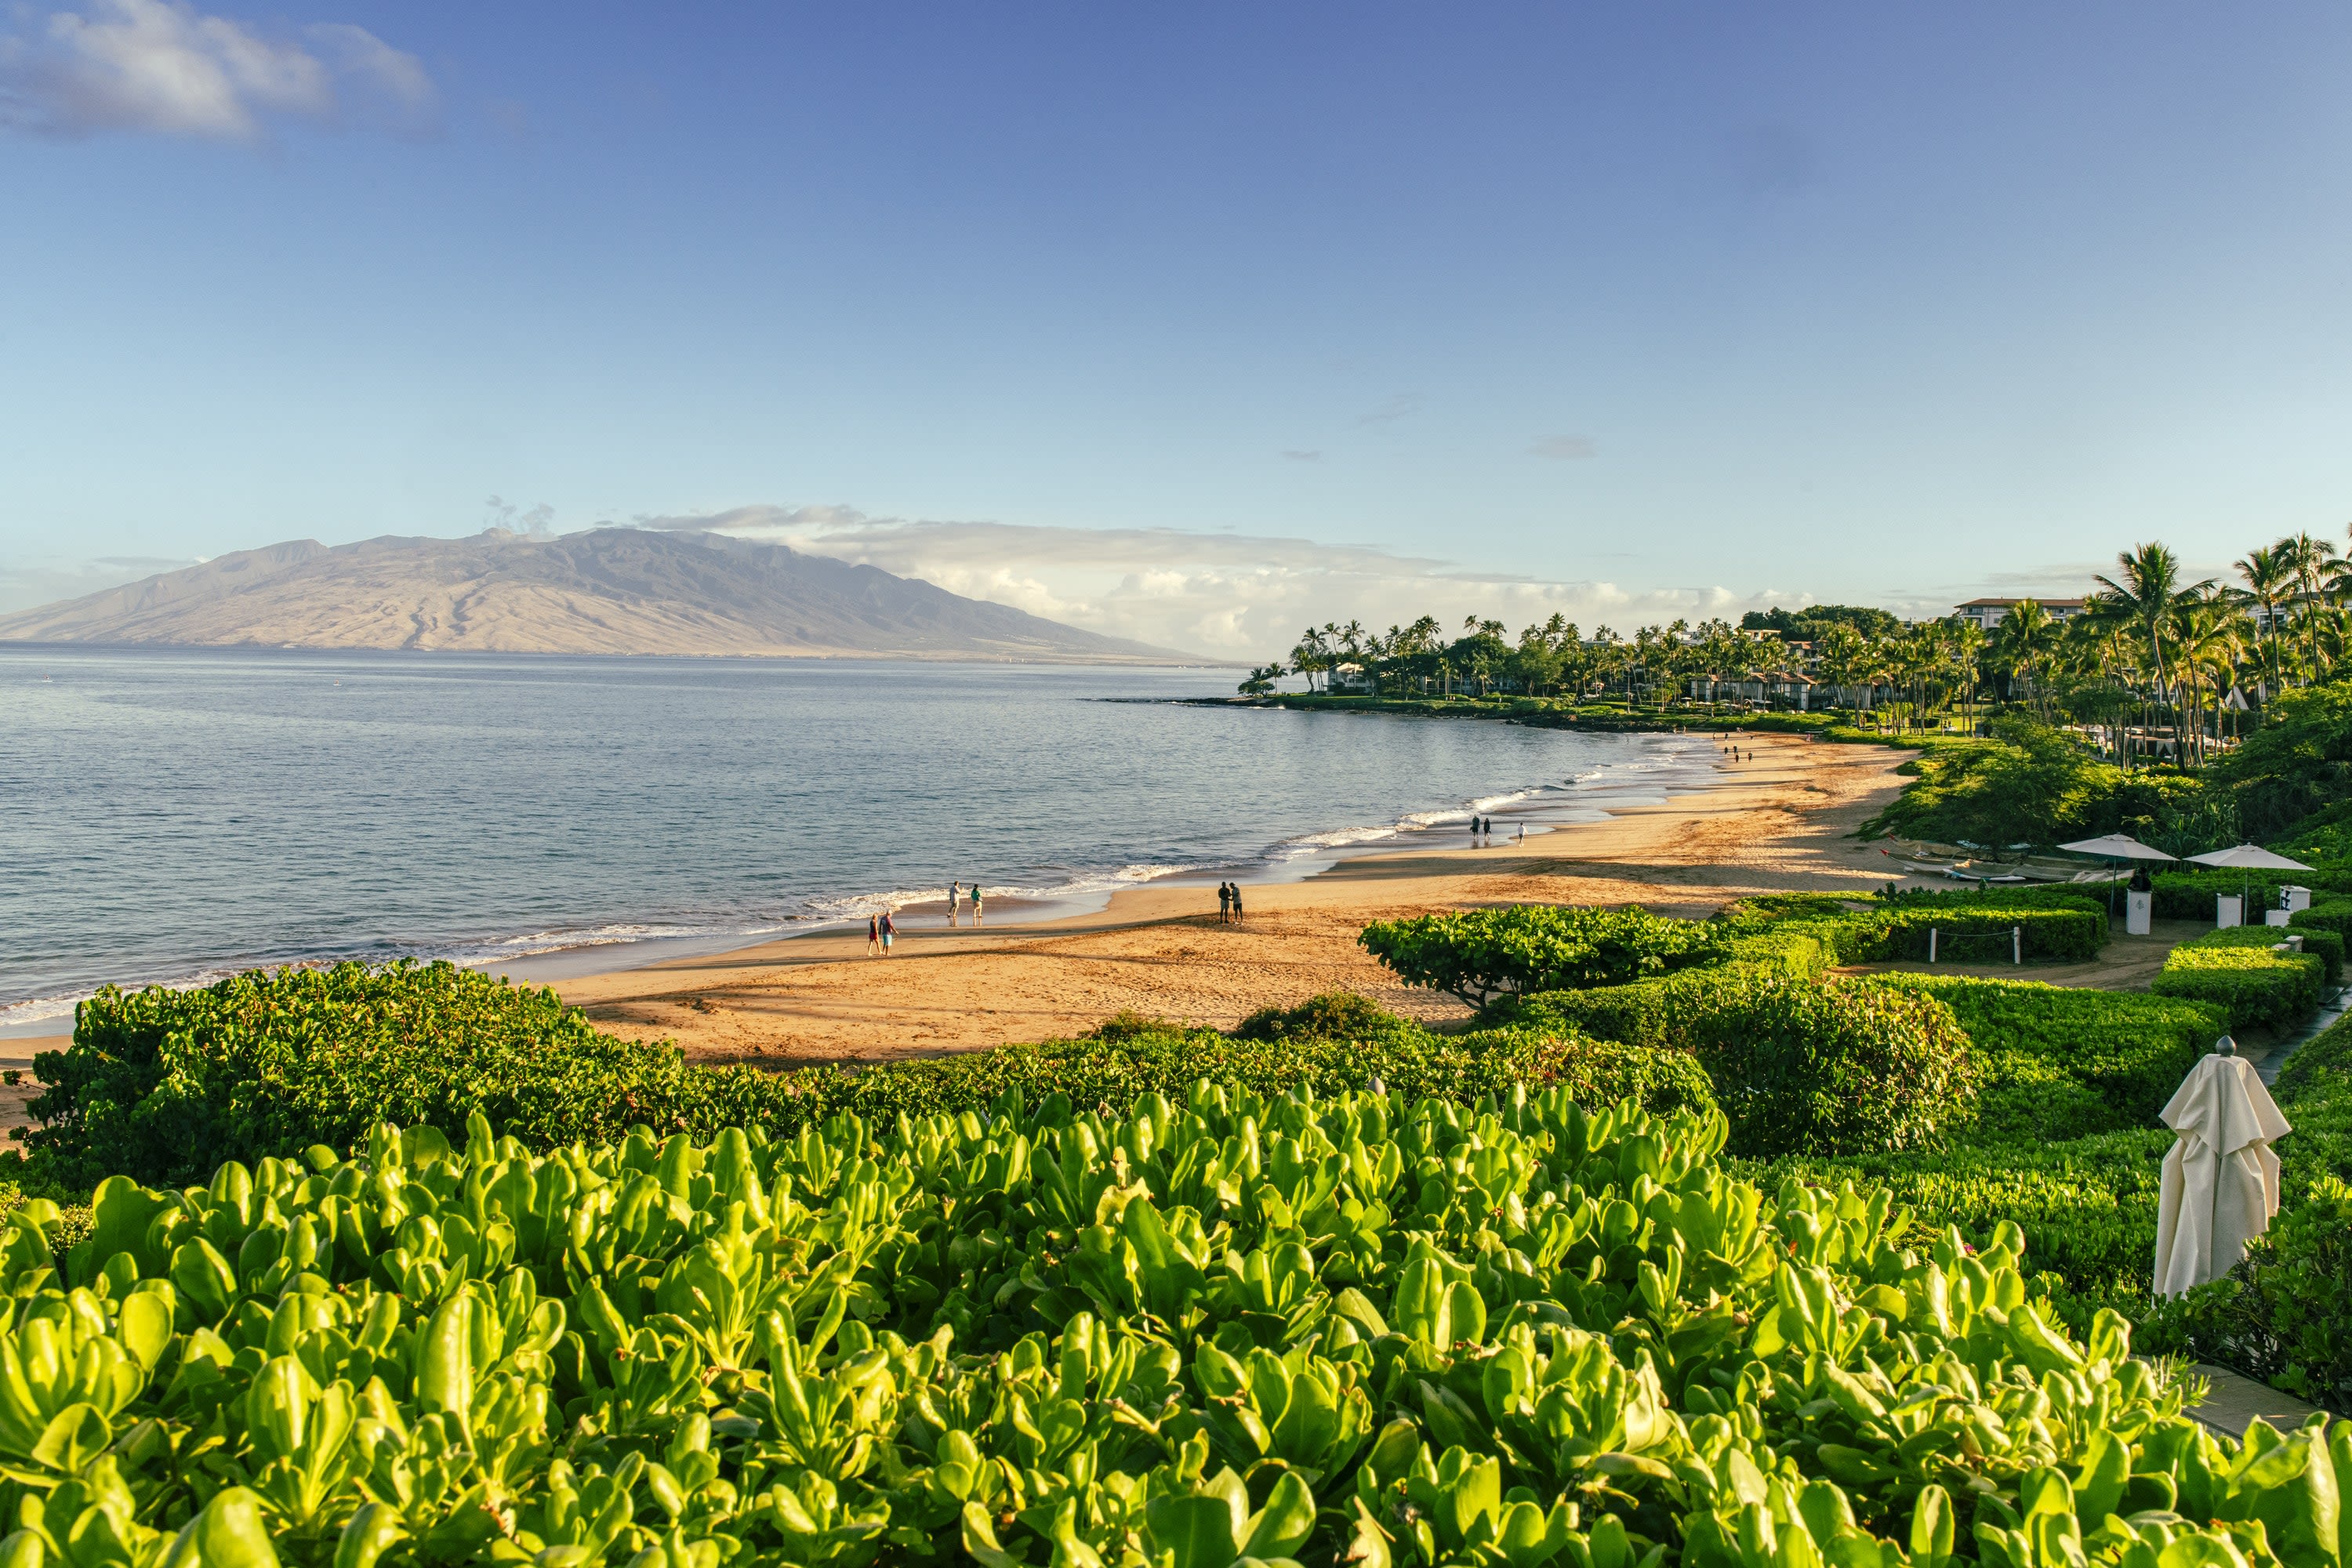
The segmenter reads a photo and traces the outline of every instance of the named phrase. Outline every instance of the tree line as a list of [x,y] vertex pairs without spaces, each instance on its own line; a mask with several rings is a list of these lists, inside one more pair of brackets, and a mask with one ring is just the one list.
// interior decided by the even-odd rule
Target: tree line
[[2153,753],[2195,764],[2281,691],[2329,679],[2352,646],[2352,562],[2326,539],[2298,532],[2233,563],[2234,580],[2188,580],[2176,552],[2159,542],[2120,553],[2113,574],[2098,574],[2079,615],[2058,615],[2033,599],[2021,600],[1990,631],[1958,615],[1907,623],[1872,606],[1826,605],[1749,613],[1738,627],[1722,619],[1644,626],[1627,637],[1604,626],[1589,637],[1559,615],[1521,629],[1515,643],[1502,622],[1472,615],[1454,636],[1433,616],[1377,633],[1354,621],[1307,627],[1286,659],[1253,669],[1243,692],[1267,693],[1284,675],[1303,676],[1309,690],[1328,690],[1333,674],[1353,669],[1374,696],[1516,693],[1534,697],[1617,697],[1634,707],[1711,702],[1721,689],[1781,668],[1803,672],[1815,682],[1816,705],[1870,710],[1899,729],[1927,726],[2002,704],[2027,708],[2044,721],[2099,726],[2126,766]]

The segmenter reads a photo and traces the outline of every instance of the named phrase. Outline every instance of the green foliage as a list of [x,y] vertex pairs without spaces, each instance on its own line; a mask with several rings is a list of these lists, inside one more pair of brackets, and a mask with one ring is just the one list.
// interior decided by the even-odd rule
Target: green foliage
[[1853,961],[1923,960],[1930,955],[1930,931],[1935,931],[1935,955],[1945,962],[2002,962],[2018,951],[2028,960],[2075,962],[2095,958],[2109,938],[2110,921],[2104,909],[2083,902],[2004,905],[1996,898],[1979,903],[1919,905],[1906,901],[1874,916],[1858,918],[1841,951]]
[[1719,962],[1727,955],[1727,932],[1717,925],[1652,915],[1642,910],[1524,905],[1503,909],[1469,910],[1375,923],[1360,933],[1360,943],[1408,984],[1454,994],[1475,1008],[1501,998],[1554,990],[1622,984],[1664,972]]
[[2332,1409],[2352,1406],[2352,1189],[2345,1179],[2352,1174],[2352,1023],[2340,1022],[2294,1052],[2280,1073],[2273,1092],[2294,1130],[2277,1147],[2283,1164],[2283,1206],[2270,1231],[2252,1245],[2248,1257],[2230,1276],[2159,1305],[2148,1321],[2156,1348],[2227,1365]]
[[2159,775],[2126,775],[2120,768],[2095,758],[2067,732],[2014,715],[1994,721],[1992,738],[1927,752],[1916,763],[1918,779],[1862,826],[1864,838],[1895,835],[1941,843],[2052,845],[2145,824],[2161,816],[2173,797],[2196,791],[2193,781]]
[[673,1046],[626,1042],[601,1035],[554,996],[445,965],[252,973],[200,991],[106,992],[80,1008],[74,1047],[36,1060],[47,1091],[34,1102],[33,1169],[56,1188],[83,1193],[110,1173],[172,1184],[197,1178],[220,1156],[250,1162],[314,1145],[350,1149],[388,1106],[416,1126],[459,1130],[474,1113],[502,1115],[531,1148],[618,1139],[635,1123],[706,1136],[727,1125],[763,1125],[782,1136],[846,1111],[877,1122],[985,1108],[1009,1092],[1121,1110],[1144,1093],[1179,1094],[1205,1076],[1266,1093],[1343,1091],[1379,1079],[1401,1093],[1466,1102],[1524,1086],[1566,1085],[1591,1104],[1630,1098],[1663,1110],[1711,1104],[1706,1075],[1685,1055],[1631,1049],[1534,1026],[1442,1037],[1351,998],[1321,998],[1288,1015],[1261,1015],[1244,1039],[1126,1016],[1083,1038],[891,1064],[852,1074],[828,1067],[772,1075],[747,1067],[692,1067]]
[[2058,1304],[2070,1321],[2086,1324],[2099,1306],[2144,1310],[2148,1290],[2156,1234],[2162,1157],[2174,1140],[2168,1130],[2156,1127],[2116,1131],[2048,1143],[2031,1140],[1962,1141],[1948,1148],[1843,1160],[1790,1159],[1770,1166],[1768,1180],[1792,1175],[1818,1183],[1854,1182],[1887,1190],[1931,1232],[1955,1226],[1970,1237],[1987,1237],[2006,1223],[2021,1227],[2033,1265],[2056,1276]]
[[2337,867],[2352,861],[2352,799],[2341,800],[2295,823],[2284,837],[2269,840],[2269,847],[2277,852],[2314,865]]
[[2317,1006],[2328,963],[2317,953],[2282,951],[2280,939],[2288,933],[2263,925],[2217,931],[2176,945],[2149,988],[2156,994],[2210,1003],[2224,1011],[2233,1030],[2255,1026],[2284,1030],[2310,1016]]
[[2265,708],[2263,723],[2247,735],[2238,748],[2217,758],[2209,770],[2217,786],[2228,791],[2236,801],[2244,830],[2259,841],[2293,831],[2303,820],[2352,800],[2352,683],[2336,682],[2281,693]]
[[373,1129],[353,1163],[322,1148],[174,1193],[105,1183],[89,1238],[60,1253],[55,1210],[29,1204],[0,1226],[0,1562],[371,1568],[488,1562],[691,1568],[937,1563],[1198,1568],[1346,1562],[1389,1568],[2048,1568],[2095,1560],[2139,1568],[2320,1568],[2335,1563],[2332,1503],[2352,1431],[2219,1440],[2182,1414],[2182,1384],[2130,1354],[2129,1325],[2107,1312],[2071,1337],[2029,1277],[2019,1228],[1997,1225],[1979,1248],[1915,1232],[1884,1191],[1785,1180],[1769,1193],[1721,1167],[1719,1117],[1583,1110],[1559,1090],[1471,1110],[1397,1095],[1266,1099],[1203,1083],[1114,1119],[1006,1100],[984,1115],[831,1119],[788,1140],[735,1130],[534,1152],[476,1118],[460,1150],[435,1132]]
[[1834,605],[1816,605],[1791,611],[1776,606],[1765,611],[1750,611],[1742,615],[1741,630],[1771,630],[1795,639],[1812,639],[1831,626],[1846,626],[1870,637],[1894,637],[1903,629],[1903,623],[1892,614],[1879,607]]
[[1888,974],[1880,981],[1931,994],[1948,1005],[1970,1040],[1981,1079],[1978,1124],[1965,1135],[1974,1144],[2006,1147],[2053,1143],[2116,1131],[2150,1127],[2182,1079],[2228,1027],[2227,1016],[2215,1006],[2171,998],[2024,982],[1923,974]]
[[2352,934],[2352,899],[2319,897],[2306,909],[2294,912],[2289,918],[2289,929],[2295,932],[2329,931],[2341,938]]
[[1526,1022],[1659,1049],[1688,1048],[1706,1068],[1733,1128],[1731,1146],[1738,1153],[1767,1158],[1793,1152],[1854,1152],[1923,1146],[1969,1121],[1976,1083],[1966,1037],[1943,1004],[1925,994],[1869,983],[1832,984],[1751,971],[1696,973],[1625,986],[1543,994],[1526,1001],[1517,1016]]
[[2212,922],[2217,917],[2217,897],[2247,897],[2246,915],[2258,924],[2264,910],[2277,906],[2279,888],[2289,885],[2306,886],[2317,893],[2352,893],[2352,871],[2338,869],[2313,871],[2200,869],[2191,871],[2169,870],[2153,874],[2151,911],[2156,919]]

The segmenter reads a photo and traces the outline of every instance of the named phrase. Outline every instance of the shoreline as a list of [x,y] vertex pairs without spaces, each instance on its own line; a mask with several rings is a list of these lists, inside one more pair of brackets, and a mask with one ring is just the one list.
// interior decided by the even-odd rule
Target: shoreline
[[1441,1024],[1467,1015],[1451,997],[1403,987],[1354,942],[1371,920],[1515,901],[1643,905],[1665,913],[1701,916],[1748,892],[1847,887],[1863,895],[1903,876],[1876,848],[1851,839],[1852,828],[1900,789],[1906,752],[1744,735],[1753,761],[1719,763],[1704,785],[1490,847],[1422,845],[1350,855],[1298,879],[1243,882],[1247,917],[1236,926],[1220,923],[1210,886],[1161,882],[1113,893],[1100,910],[1001,927],[908,926],[889,958],[867,958],[863,933],[803,932],[739,949],[583,973],[552,982],[560,994],[606,1031],[634,1038],[674,1038],[693,1059],[786,1066],[886,1060],[1072,1036],[1125,1010],[1228,1029],[1251,1012],[1339,988],[1362,993],[1387,1008]]
[[[1519,817],[1504,817],[1490,847],[1472,848],[1460,830],[1427,834],[1448,841],[1337,847],[1286,878],[1279,863],[1235,869],[1249,914],[1240,925],[1219,924],[1210,871],[1151,880],[1071,910],[990,900],[996,924],[945,926],[943,899],[910,904],[892,958],[867,959],[863,932],[842,927],[798,931],[617,964],[597,945],[481,966],[553,987],[604,1030],[631,1038],[674,1038],[693,1059],[789,1066],[922,1056],[1078,1034],[1125,1009],[1225,1028],[1256,1009],[1343,988],[1433,1023],[1466,1016],[1450,997],[1402,987],[1354,943],[1370,920],[1514,901],[1645,905],[1669,914],[1703,915],[1746,892],[1845,886],[1865,893],[1901,875],[1876,849],[1851,839],[1852,827],[1900,789],[1906,752],[1752,733],[1738,738],[1754,757],[1662,784],[1657,799],[1597,805],[1601,818],[1538,824],[1523,843],[1511,837]],[[59,1031],[0,1038],[0,1067],[29,1067],[33,1053],[65,1046],[71,1023]],[[7,1120],[15,1091],[0,1087],[0,1123]]]
[[[1306,830],[1217,860],[1168,868],[1137,866],[1075,872],[1067,882],[1047,886],[997,884],[986,904],[1003,930],[1035,930],[1102,915],[1113,901],[1136,891],[1212,888],[1218,880],[1237,879],[1245,887],[1273,886],[1311,879],[1353,858],[1407,851],[1427,838],[1453,839],[1472,812],[1501,817],[1504,829],[1538,835],[1586,824],[1633,799],[1668,800],[1706,786],[1707,763],[1697,752],[1698,731],[1683,731],[1691,747],[1649,753],[1629,752],[1561,784],[1498,783],[1458,807],[1400,812],[1386,820]],[[534,985],[554,984],[706,958],[751,952],[777,943],[855,939],[866,913],[887,908],[898,919],[901,939],[919,930],[947,931],[946,900],[902,888],[818,898],[816,910],[775,917],[762,924],[715,918],[705,930],[648,931],[626,921],[610,926],[457,942],[448,951],[227,962],[166,979],[114,982],[131,991],[151,984],[194,990],[245,970],[415,958],[420,962],[446,961]],[[7,1020],[0,1008],[0,1066],[69,1037],[75,999],[15,1004],[55,1007],[28,1018]],[[1228,699],[1097,698],[1087,700],[1186,705]],[[1663,729],[1651,734],[1661,742],[1675,736]]]

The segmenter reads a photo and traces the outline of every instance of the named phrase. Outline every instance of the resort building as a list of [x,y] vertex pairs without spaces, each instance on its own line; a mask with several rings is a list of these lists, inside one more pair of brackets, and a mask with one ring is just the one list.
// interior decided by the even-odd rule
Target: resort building
[[[2012,610],[2027,599],[2021,597],[1986,597],[1970,600],[1956,606],[1955,614],[1960,618],[1970,621],[1981,630],[1990,631],[2005,620]],[[2080,597],[2067,598],[2033,599],[2053,620],[2063,622],[2073,619],[2083,612],[2085,601]]]

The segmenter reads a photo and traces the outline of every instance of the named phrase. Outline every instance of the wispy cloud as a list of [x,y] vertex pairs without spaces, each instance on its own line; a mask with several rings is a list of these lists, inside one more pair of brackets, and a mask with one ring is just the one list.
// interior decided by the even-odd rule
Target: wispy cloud
[[1323,455],[1319,449],[1285,449],[1280,455],[1288,461],[1307,463],[1320,462]]
[[0,126],[34,134],[66,137],[120,131],[232,142],[261,141],[274,119],[367,124],[397,131],[418,131],[429,123],[436,106],[436,89],[419,60],[355,25],[322,22],[273,37],[251,24],[205,13],[177,0],[95,0],[83,11],[19,12],[16,26],[0,21]]
[[1580,435],[1564,434],[1548,437],[1534,444],[1528,450],[1531,455],[1549,459],[1565,461],[1591,459],[1598,454],[1593,439]]
[[1425,399],[1417,394],[1399,394],[1390,398],[1377,407],[1359,416],[1354,423],[1360,427],[1390,425],[1417,414],[1425,406]]
[[1429,614],[1455,626],[1469,613],[1498,616],[1517,626],[1560,613],[1590,628],[1605,621],[1625,630],[1648,622],[1738,614],[1765,600],[1719,586],[1634,591],[1601,579],[1555,582],[1469,568],[1450,561],[1291,537],[1139,529],[1089,529],[878,518],[842,506],[748,506],[713,513],[635,519],[640,526],[713,531],[759,538],[925,580],[966,595],[1010,605],[1065,623],[1160,645],[1236,658],[1256,658],[1286,651],[1305,625],[1355,618],[1379,627]]

